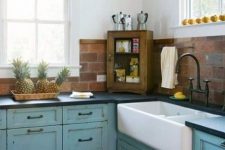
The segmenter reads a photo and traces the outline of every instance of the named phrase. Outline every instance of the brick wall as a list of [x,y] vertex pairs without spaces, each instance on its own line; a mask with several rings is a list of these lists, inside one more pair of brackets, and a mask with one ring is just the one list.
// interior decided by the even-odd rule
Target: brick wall
[[[225,89],[225,36],[216,36],[214,37],[185,38],[174,39],[170,39],[154,40],[153,61],[153,72],[154,92],[157,93],[168,94],[172,94],[177,91],[183,91],[187,94],[188,80],[189,77],[194,77],[196,80],[196,67],[193,60],[189,58],[184,58],[181,63],[180,72],[178,76],[179,84],[174,90],[169,90],[160,88],[161,79],[160,66],[160,54],[163,46],[174,45],[178,47],[178,55],[187,52],[193,53],[198,59],[200,63],[201,79],[208,79],[212,82],[209,85],[210,90],[210,94],[209,101],[214,104],[221,105],[223,104],[223,97],[222,93]],[[83,67],[81,68],[80,73],[80,77],[71,78],[63,84],[62,89],[64,92],[73,90],[80,91],[106,91],[106,82],[97,82],[95,77],[99,74],[106,74],[106,40],[81,40],[80,47],[80,62]],[[14,89],[15,79],[0,79],[0,95],[9,94],[10,89]],[[204,97],[197,93],[194,98],[199,100],[204,101]],[[201,82],[203,89],[205,85]]]
[[[225,89],[225,36],[216,36],[214,37],[206,37],[188,38],[184,38],[164,40],[155,40],[154,43],[154,83],[155,91],[159,93],[169,94],[173,94],[174,92],[179,90],[183,91],[187,94],[188,81],[188,77],[192,77],[196,79],[196,66],[195,62],[190,58],[184,58],[181,63],[180,73],[178,75],[179,85],[173,90],[169,90],[160,88],[161,77],[160,70],[160,54],[163,46],[171,45],[175,45],[178,49],[178,54],[180,55],[187,52],[193,53],[198,59],[200,63],[201,87],[204,89],[205,84],[201,80],[207,79],[211,81],[209,84],[210,93],[209,96],[209,101],[211,104],[222,105],[223,103],[223,94],[222,94]],[[194,98],[201,101],[206,100],[202,94],[194,94]],[[196,84],[196,80],[194,82],[194,87]]]

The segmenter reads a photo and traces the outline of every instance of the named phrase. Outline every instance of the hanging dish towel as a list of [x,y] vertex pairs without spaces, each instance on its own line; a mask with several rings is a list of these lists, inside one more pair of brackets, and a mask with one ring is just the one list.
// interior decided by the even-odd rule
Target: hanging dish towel
[[161,68],[162,80],[161,87],[171,89],[175,88],[175,85],[178,84],[177,78],[177,74],[175,72],[176,63],[178,58],[177,50],[176,47],[163,47],[161,54]]

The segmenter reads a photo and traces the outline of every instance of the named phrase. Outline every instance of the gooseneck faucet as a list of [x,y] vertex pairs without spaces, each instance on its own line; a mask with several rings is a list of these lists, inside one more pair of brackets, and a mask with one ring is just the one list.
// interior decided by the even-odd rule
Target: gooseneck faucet
[[200,67],[198,59],[192,54],[190,53],[185,53],[183,54],[179,57],[177,62],[176,65],[176,73],[179,73],[179,69],[181,60],[185,57],[189,57],[193,58],[196,63],[197,67],[197,87],[195,88],[193,88],[193,82],[192,84],[193,78],[189,78],[189,88],[190,96],[189,98],[191,103],[192,101],[192,93],[194,92],[198,93],[202,93],[205,94],[206,98],[206,106],[208,106],[208,104],[209,90],[208,83],[211,81],[207,80],[204,80],[205,84],[205,90],[203,90],[201,89],[200,78]]

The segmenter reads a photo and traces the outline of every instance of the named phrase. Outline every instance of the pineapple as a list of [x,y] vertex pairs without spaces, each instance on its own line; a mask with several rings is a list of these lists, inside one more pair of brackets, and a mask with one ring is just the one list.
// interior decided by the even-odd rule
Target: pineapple
[[47,72],[48,64],[46,62],[42,61],[43,62],[39,63],[38,68],[38,80],[36,84],[36,92],[39,93],[45,93],[49,82],[47,79]]
[[29,94],[34,92],[34,85],[31,79],[30,78],[30,72],[29,67],[27,62],[24,62],[20,59],[22,58],[16,58],[18,59],[14,59],[12,63],[13,67],[13,72],[17,81],[16,80],[15,88],[15,92],[18,94]]
[[58,93],[60,89],[60,87],[64,81],[65,81],[68,76],[69,78],[70,73],[69,69],[66,67],[64,67],[58,74],[55,80],[52,80],[52,81],[48,83],[47,91],[45,92],[50,93]]

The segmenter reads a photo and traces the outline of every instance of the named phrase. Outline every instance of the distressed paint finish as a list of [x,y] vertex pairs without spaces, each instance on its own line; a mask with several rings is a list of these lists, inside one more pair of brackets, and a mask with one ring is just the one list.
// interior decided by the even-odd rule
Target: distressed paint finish
[[5,129],[6,127],[6,110],[0,110],[0,129]]
[[63,137],[64,141],[63,146],[63,150],[107,150],[107,122],[105,121],[103,122],[99,122],[80,124],[75,124],[67,125],[63,126]]
[[52,125],[62,124],[62,108],[60,107],[47,107],[45,108],[34,108],[16,109],[9,109],[7,113],[7,127],[10,128],[29,127],[39,126]]
[[117,147],[119,147],[116,149],[121,150],[154,150],[154,149],[147,146],[127,136],[121,133],[118,133],[118,143]]
[[31,150],[62,150],[62,126],[47,126],[45,127],[38,127],[28,128],[12,129],[7,131],[7,150],[26,150],[24,149]]
[[197,130],[192,130],[194,131],[193,134],[193,150],[225,150],[225,146],[221,146],[222,143],[225,142],[225,139],[211,135]]
[[94,122],[99,121],[103,121],[107,119],[107,105],[105,104],[97,104],[95,105],[83,105],[71,106],[67,106],[63,107],[63,124],[77,123]]
[[0,130],[0,150],[6,150],[6,130]]

